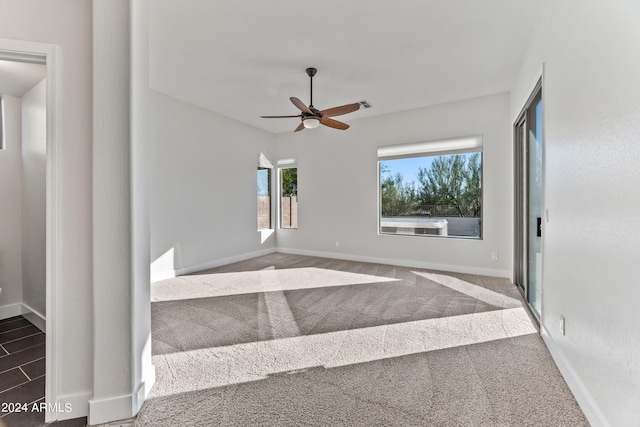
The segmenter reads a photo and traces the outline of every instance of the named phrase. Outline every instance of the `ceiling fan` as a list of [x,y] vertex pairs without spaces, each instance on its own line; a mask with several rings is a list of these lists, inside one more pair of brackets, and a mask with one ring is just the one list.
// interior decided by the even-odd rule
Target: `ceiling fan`
[[337,116],[346,114],[360,109],[360,103],[348,104],[323,110],[316,109],[313,105],[313,78],[317,71],[317,68],[307,68],[306,72],[310,79],[310,104],[308,107],[299,99],[295,97],[290,98],[291,102],[302,112],[298,115],[280,116],[259,116],[263,118],[292,118],[301,117],[301,122],[295,130],[295,132],[301,131],[305,128],[311,129],[316,128],[321,124],[336,129],[345,130],[349,128],[349,125],[331,118]]

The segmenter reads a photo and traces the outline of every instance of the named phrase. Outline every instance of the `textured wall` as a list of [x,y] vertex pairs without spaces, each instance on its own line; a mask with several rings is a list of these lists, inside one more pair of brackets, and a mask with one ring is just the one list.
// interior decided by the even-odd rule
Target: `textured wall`
[[[324,127],[308,131],[278,135],[278,158],[297,157],[300,201],[299,206],[299,228],[295,230],[278,230],[278,247],[302,253],[316,252],[331,256],[366,257],[444,269],[510,277],[512,268],[512,151],[509,118],[509,95],[505,93],[371,118],[357,120],[357,112],[348,120],[352,127],[344,132]],[[473,135],[484,134],[483,165],[483,197],[484,227],[482,240],[448,239],[386,235],[378,235],[378,192],[377,147],[388,145]],[[498,252],[500,261],[491,261],[491,252]]]
[[[615,0],[604,3],[598,0],[587,0],[576,4],[548,0],[543,2],[542,15],[513,92],[512,117],[516,116],[536,79],[538,71],[544,62],[544,110],[545,164],[544,205],[549,211],[549,221],[544,230],[542,319],[554,345],[579,384],[573,386],[582,404],[591,404],[590,419],[594,425],[635,426],[640,425],[640,322],[638,272],[640,261],[640,194],[638,190],[640,149],[640,4],[626,0]],[[566,335],[561,335],[559,325],[560,314],[566,317]]]
[[[257,228],[257,192],[256,171],[259,155],[263,153],[272,159],[275,149],[275,136],[157,92],[152,92],[150,99],[150,127],[151,155],[150,159],[151,241],[152,276],[162,276],[162,269],[179,270],[219,260],[275,247],[275,235],[263,242]],[[171,257],[163,264],[156,262],[169,252]]]

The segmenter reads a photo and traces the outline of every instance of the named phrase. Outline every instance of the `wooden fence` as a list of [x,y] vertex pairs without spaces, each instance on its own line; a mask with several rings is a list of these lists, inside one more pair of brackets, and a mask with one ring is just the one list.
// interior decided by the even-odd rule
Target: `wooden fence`
[[271,200],[270,196],[258,196],[257,200],[258,208],[258,229],[267,229],[271,228]]
[[285,228],[298,229],[298,207],[297,196],[293,196],[289,197],[281,197],[281,228]]
[[[298,229],[298,207],[297,196],[292,196],[290,197],[282,197],[280,206],[281,212],[281,216],[280,227],[290,229]],[[270,196],[258,196],[257,202],[258,206],[258,229],[267,229],[271,228],[271,200]]]

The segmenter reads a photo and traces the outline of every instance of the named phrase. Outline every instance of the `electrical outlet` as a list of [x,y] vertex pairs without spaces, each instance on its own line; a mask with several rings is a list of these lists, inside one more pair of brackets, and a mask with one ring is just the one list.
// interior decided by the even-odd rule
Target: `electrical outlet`
[[562,315],[560,315],[560,323],[559,321],[560,330],[563,336],[565,335],[565,317]]
[[491,252],[491,261],[498,261],[498,253],[496,252]]
[[336,247],[339,247],[339,241],[336,241],[335,244]]

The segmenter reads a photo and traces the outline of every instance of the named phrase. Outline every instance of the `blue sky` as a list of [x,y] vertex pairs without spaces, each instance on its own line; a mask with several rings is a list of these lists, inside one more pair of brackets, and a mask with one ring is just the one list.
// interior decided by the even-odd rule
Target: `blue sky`
[[269,170],[265,169],[261,169],[257,171],[257,190],[258,196],[269,196]]
[[[419,157],[381,161],[381,166],[384,165],[388,167],[389,173],[384,173],[381,177],[381,181],[387,177],[395,174],[399,172],[403,175],[403,181],[406,185],[413,181],[416,187],[418,187],[419,183],[417,176],[420,167],[429,169],[434,159],[440,156],[435,156]],[[467,157],[471,156],[473,153],[462,154]],[[444,156],[452,156],[446,154]]]
[[413,181],[417,187],[418,183],[417,174],[420,167],[429,168],[434,158],[435,157],[419,157],[417,158],[411,158],[401,159],[382,161],[380,166],[385,165],[389,168],[389,173],[385,173],[381,176],[381,180],[384,180],[387,176],[394,175],[398,172],[402,174],[404,178],[403,181],[405,184]]

